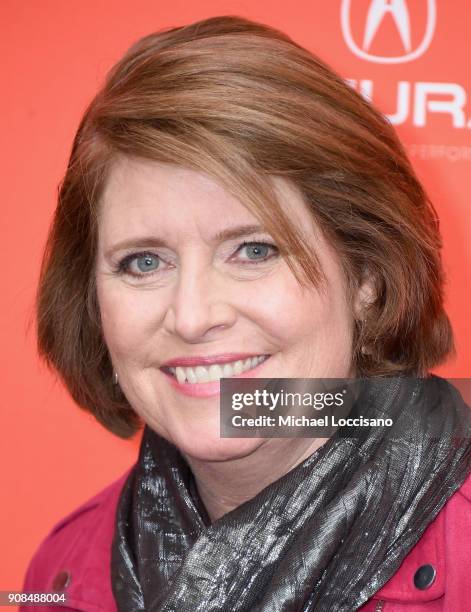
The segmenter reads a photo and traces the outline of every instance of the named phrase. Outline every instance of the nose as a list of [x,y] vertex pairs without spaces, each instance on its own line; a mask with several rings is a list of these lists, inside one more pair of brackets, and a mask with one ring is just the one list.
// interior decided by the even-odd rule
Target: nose
[[221,273],[210,266],[197,266],[193,265],[184,269],[183,265],[164,319],[164,326],[167,332],[177,335],[187,343],[197,343],[212,340],[215,331],[229,327],[234,324],[236,314],[235,309],[230,303],[228,281]]

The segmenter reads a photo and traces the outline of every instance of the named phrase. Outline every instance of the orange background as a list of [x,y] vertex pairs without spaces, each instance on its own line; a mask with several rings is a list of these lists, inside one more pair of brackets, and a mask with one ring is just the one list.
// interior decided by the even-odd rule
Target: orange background
[[[265,0],[236,1],[126,0],[3,0],[3,30],[0,37],[3,84],[0,119],[3,139],[1,167],[3,176],[1,260],[2,391],[1,408],[3,437],[1,448],[1,531],[0,590],[21,590],[25,569],[34,550],[57,521],[118,476],[135,461],[140,440],[126,441],[115,438],[75,405],[59,382],[39,363],[35,350],[33,307],[40,258],[55,205],[57,186],[65,169],[74,134],[85,107],[102,82],[106,72],[137,38],[156,30],[222,14],[241,15],[277,27],[320,56],[346,78],[373,81],[373,101],[387,114],[395,113],[397,82],[404,81],[412,93],[411,105],[397,129],[439,213],[444,243],[444,259],[448,277],[447,305],[457,338],[458,357],[436,371],[444,376],[466,377],[471,375],[471,335],[467,302],[471,265],[469,189],[471,166],[471,104],[454,121],[470,123],[467,127],[454,126],[450,113],[437,113],[430,104],[424,127],[415,125],[413,118],[418,111],[417,83],[455,83],[454,91],[471,93],[469,17],[471,10],[466,0],[437,0],[437,25],[427,53],[413,61],[392,65],[360,59],[347,46],[340,25],[341,0],[298,0],[277,5]],[[404,53],[391,15],[385,17],[371,46],[371,54]],[[426,0],[409,0],[412,47],[420,43],[426,23]],[[351,33],[361,47],[369,0],[352,0]],[[449,95],[435,94],[429,100],[450,100]]]

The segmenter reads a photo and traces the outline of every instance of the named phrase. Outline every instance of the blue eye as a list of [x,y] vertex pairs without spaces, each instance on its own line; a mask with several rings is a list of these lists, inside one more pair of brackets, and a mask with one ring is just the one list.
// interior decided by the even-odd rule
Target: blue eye
[[262,258],[266,256],[269,248],[265,245],[255,243],[252,245],[245,245],[244,248],[247,248],[246,252],[248,255],[249,259],[256,259],[261,256]]
[[270,255],[270,248],[276,253],[278,249],[276,246],[268,243],[262,242],[243,242],[239,247],[238,251],[241,251],[245,249],[249,260],[253,262],[264,261],[268,259]]
[[[135,254],[131,254],[125,257],[118,265],[118,272],[123,273],[128,273],[134,276],[143,276],[150,272],[157,270],[160,264],[159,257],[151,253],[139,253]],[[135,262],[136,266],[132,267]]]
[[138,268],[141,272],[145,272],[157,269],[159,265],[159,259],[153,255],[146,255],[140,256],[135,258],[136,263]]

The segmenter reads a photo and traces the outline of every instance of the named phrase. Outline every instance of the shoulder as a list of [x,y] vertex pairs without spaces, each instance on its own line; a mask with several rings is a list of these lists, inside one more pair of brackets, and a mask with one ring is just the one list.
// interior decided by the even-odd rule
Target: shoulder
[[120,477],[55,524],[36,550],[28,566],[23,587],[23,591],[48,591],[63,590],[67,591],[69,605],[79,610],[111,610],[113,601],[110,580],[111,546],[114,532],[115,514],[120,494],[127,478],[133,468],[132,466]]
[[[471,473],[459,489],[451,496],[435,518],[429,525],[418,542],[407,555],[398,570],[392,577],[373,597],[362,609],[366,612],[375,610],[380,601],[385,611],[392,609],[403,609],[400,604],[409,607],[414,605],[419,607],[413,609],[455,610],[459,612],[470,609],[471,595],[471,585],[469,578],[471,571],[471,551],[469,534],[471,534]],[[426,568],[432,567],[434,575],[429,585],[422,590],[415,586],[415,577]]]
[[471,473],[470,473],[464,483],[460,488],[457,493],[463,497],[470,503],[471,503]]
[[47,536],[45,541],[55,539],[57,539],[58,534],[66,528],[69,534],[71,531],[83,529],[84,525],[89,522],[96,522],[98,515],[101,515],[114,506],[118,499],[125,482],[132,468],[129,468],[124,474],[82,504],[55,524]]

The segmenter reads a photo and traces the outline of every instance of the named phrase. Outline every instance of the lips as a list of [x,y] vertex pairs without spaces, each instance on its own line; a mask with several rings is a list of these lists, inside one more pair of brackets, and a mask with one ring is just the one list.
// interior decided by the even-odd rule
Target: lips
[[175,358],[168,361],[163,364],[162,367],[189,367],[201,365],[205,366],[213,364],[223,364],[235,361],[242,360],[264,354],[265,353],[226,353],[207,356],[190,356]]
[[[198,382],[194,383],[186,382],[181,383],[170,371],[170,367],[164,366],[160,368],[166,379],[175,390],[183,395],[192,396],[196,398],[205,398],[220,395],[220,380],[207,382]],[[236,374],[237,378],[247,378],[256,377],[269,359],[270,355],[266,355],[266,358],[254,367],[239,374]]]

